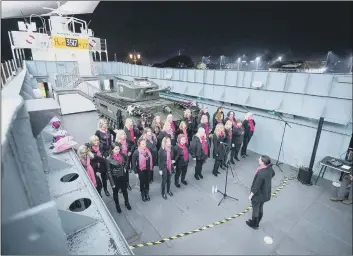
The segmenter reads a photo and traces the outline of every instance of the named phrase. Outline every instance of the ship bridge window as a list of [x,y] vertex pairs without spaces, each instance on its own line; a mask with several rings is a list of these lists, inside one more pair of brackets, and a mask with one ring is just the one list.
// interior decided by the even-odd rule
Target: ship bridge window
[[114,88],[114,81],[115,80],[111,79],[109,81],[109,86],[110,90],[112,90],[113,92]]

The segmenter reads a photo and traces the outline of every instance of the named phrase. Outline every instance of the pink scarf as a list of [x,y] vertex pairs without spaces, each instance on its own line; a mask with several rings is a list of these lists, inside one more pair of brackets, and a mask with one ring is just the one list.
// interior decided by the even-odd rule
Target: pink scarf
[[132,125],[129,129],[130,136],[130,140],[133,142],[135,142],[135,137],[134,139],[135,135],[134,137],[134,131]]
[[209,127],[208,123],[204,123],[206,136],[209,136]]
[[222,130],[219,135],[220,136],[224,136],[224,134]]
[[97,155],[101,157],[102,155],[99,149],[99,146],[97,145],[93,146],[92,145],[92,149],[96,152]]
[[124,139],[120,141],[121,145],[121,149],[123,154],[126,155],[128,154],[128,151],[126,139]]
[[232,139],[232,129],[228,129],[230,130],[226,130],[228,131],[228,135],[229,139]]
[[250,131],[253,132],[255,128],[254,123],[252,119],[250,119],[248,120]]
[[90,163],[90,160],[88,156],[87,160],[83,159],[81,159],[81,163],[87,168],[85,168],[88,175],[91,181],[96,188],[97,186],[97,185],[94,171]]
[[144,149],[138,148],[139,156],[139,167],[141,171],[145,171],[146,169],[146,159],[145,155],[148,154],[150,165],[150,169],[148,170],[153,170],[153,163],[152,156],[150,152],[147,148],[143,150]]
[[172,165],[171,154],[171,148],[166,147],[165,149],[167,154],[167,168],[170,173],[171,173],[172,169]]
[[262,169],[267,168],[265,167],[261,167],[261,166],[257,168],[255,175]]
[[171,127],[171,128],[174,132],[175,130],[175,125],[173,120],[170,121]]
[[189,157],[189,154],[185,144],[183,145],[179,144],[179,146],[183,151],[184,160],[187,161]]
[[120,153],[118,154],[112,154],[113,160],[114,158],[117,162],[118,161],[119,164],[122,164],[122,157]]
[[202,144],[202,148],[206,156],[207,154],[208,156],[208,149],[209,151],[208,146],[206,141],[206,137],[204,136],[200,137],[200,139]]

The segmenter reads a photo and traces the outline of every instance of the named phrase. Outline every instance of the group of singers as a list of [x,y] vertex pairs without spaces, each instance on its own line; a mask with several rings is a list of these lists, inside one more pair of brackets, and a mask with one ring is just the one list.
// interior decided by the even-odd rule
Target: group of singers
[[217,177],[220,173],[219,168],[226,169],[230,163],[235,164],[234,160],[240,161],[238,155],[244,158],[247,156],[247,147],[255,128],[255,122],[251,113],[247,113],[243,122],[235,118],[234,112],[230,111],[225,117],[221,105],[213,116],[211,129],[210,115],[207,108],[203,108],[197,116],[193,116],[190,109],[185,110],[183,119],[178,122],[174,121],[171,113],[163,122],[159,116],[155,116],[150,127],[147,127],[145,120],[141,119],[135,126],[130,118],[126,118],[124,129],[111,129],[105,119],[99,119],[99,128],[94,135],[89,138],[89,142],[79,147],[77,153],[91,180],[100,195],[103,187],[106,196],[110,195],[107,188],[108,179],[113,190],[113,196],[118,213],[122,213],[119,202],[119,191],[123,194],[126,208],[131,211],[127,190],[131,190],[129,179],[130,173],[133,172],[139,178],[142,201],[150,201],[149,188],[154,179],[154,170],[157,169],[162,178],[161,195],[166,200],[168,195],[173,196],[171,189],[171,178],[174,173],[174,183],[177,188],[181,187],[180,183],[187,186],[186,176],[190,157],[196,161],[194,176],[196,180],[203,179],[202,169],[205,162],[210,157],[211,145],[213,144],[213,156],[215,160],[212,174]]

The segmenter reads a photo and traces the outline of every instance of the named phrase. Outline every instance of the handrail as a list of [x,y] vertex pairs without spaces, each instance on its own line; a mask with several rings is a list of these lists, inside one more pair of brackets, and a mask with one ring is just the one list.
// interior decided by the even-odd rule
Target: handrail
[[23,61],[19,59],[10,59],[12,60],[5,61],[1,63],[0,71],[1,81],[1,89],[4,88],[13,77],[16,76],[23,67]]

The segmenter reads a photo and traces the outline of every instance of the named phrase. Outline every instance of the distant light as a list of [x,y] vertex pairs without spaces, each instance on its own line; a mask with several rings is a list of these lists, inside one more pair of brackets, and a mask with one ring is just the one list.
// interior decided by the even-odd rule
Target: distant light
[[279,59],[277,60],[282,61],[282,57],[281,56],[277,58]]
[[250,61],[252,63],[255,61],[252,61],[254,60]]
[[140,55],[139,53],[137,56],[137,57],[139,60],[141,56]]
[[238,62],[242,61],[241,60],[240,56],[238,59]]
[[242,63],[246,63],[246,61],[242,61]]
[[257,56],[256,61],[259,61],[260,59],[260,57],[258,57]]
[[131,54],[129,56],[131,60],[133,57],[133,55]]

